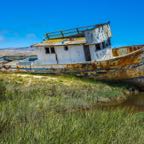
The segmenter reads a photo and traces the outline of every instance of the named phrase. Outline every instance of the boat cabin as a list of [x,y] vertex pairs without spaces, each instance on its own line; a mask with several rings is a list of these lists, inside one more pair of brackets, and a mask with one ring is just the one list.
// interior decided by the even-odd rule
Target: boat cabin
[[112,57],[111,40],[111,36],[112,36],[110,27],[110,23],[109,22],[107,23],[101,24],[83,27],[61,31],[50,33],[45,34],[45,38],[43,42],[34,45],[31,47],[34,47],[37,53],[38,58],[37,62],[44,65],[47,64],[66,64],[85,63],[95,61],[110,59]]

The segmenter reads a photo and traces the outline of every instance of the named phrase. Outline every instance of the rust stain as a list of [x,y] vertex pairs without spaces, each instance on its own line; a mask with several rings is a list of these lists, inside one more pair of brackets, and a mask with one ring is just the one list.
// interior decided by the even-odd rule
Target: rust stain
[[[118,49],[113,49],[112,51],[115,56],[117,56],[115,58],[103,61],[96,61],[85,63],[72,64],[68,64],[62,65],[64,67],[60,69],[55,67],[56,68],[51,68],[50,71],[56,73],[72,73],[82,75],[87,75],[96,79],[103,80],[122,80],[140,77],[144,77],[144,46],[137,47],[139,46],[135,46],[131,47],[121,48],[124,50]],[[17,68],[17,69],[19,72],[21,67],[19,65]],[[144,86],[144,81],[143,84]]]

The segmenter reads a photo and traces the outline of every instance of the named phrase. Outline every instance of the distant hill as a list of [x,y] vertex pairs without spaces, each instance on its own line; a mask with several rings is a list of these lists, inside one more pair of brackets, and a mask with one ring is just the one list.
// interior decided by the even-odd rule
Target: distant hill
[[17,55],[15,56],[20,55],[36,55],[36,53],[34,49],[35,48],[27,47],[24,47],[20,48],[8,48],[0,49],[0,56]]

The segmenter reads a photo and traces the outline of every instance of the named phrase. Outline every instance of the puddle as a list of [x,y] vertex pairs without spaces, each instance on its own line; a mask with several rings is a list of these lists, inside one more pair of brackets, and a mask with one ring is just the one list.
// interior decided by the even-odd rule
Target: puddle
[[129,96],[127,100],[124,102],[118,105],[108,106],[104,106],[102,105],[97,107],[98,109],[107,110],[105,111],[109,110],[113,110],[118,108],[119,109],[125,109],[130,112],[144,112],[144,93],[139,93],[141,94],[133,95]]
[[144,113],[144,93],[140,93],[140,94],[130,96],[127,100],[128,101],[126,101],[119,106],[121,107],[125,107],[126,108],[133,109],[135,111],[143,111]]
[[105,105],[101,104],[97,105],[98,104],[93,105],[90,107],[81,107],[77,109],[77,108],[75,109],[70,109],[65,111],[68,112],[78,112],[78,111],[82,112],[89,111],[97,109],[100,110],[109,111],[117,109],[124,109],[129,112],[131,113],[135,112],[133,113],[138,112],[144,112],[144,93],[139,93],[141,94],[133,95],[129,96],[128,99],[124,102],[120,104],[114,105],[107,105],[103,104]]

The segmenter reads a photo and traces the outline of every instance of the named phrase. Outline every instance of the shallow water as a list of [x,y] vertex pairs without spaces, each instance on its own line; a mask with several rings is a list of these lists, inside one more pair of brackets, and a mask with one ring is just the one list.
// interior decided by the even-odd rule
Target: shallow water
[[129,96],[129,98],[123,103],[118,106],[131,109],[134,111],[143,111],[144,113],[144,93],[140,93],[140,94]]
[[120,104],[107,104],[109,105],[101,104],[103,103],[97,105],[97,104],[90,107],[85,107],[87,108],[83,107],[78,109],[68,110],[67,111],[67,112],[71,111],[69,112],[85,111],[89,111],[97,109],[100,110],[109,111],[113,110],[111,111],[118,109],[122,109],[126,110],[126,111],[131,113],[144,112],[144,92],[142,93],[140,93],[136,95],[132,95],[128,97],[128,99],[124,102]]
[[124,102],[120,104],[116,105],[105,105],[101,104],[95,107],[96,108],[101,110],[108,111],[118,109],[124,109],[129,112],[144,112],[144,92],[142,93],[140,93],[136,95],[132,95],[128,97],[128,99]]

